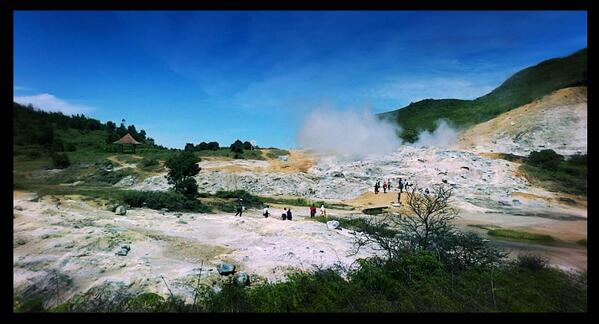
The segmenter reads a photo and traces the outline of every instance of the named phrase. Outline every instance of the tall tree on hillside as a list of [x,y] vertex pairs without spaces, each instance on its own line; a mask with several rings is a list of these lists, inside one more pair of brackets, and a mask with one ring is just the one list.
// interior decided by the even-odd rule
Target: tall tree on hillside
[[182,194],[191,199],[195,199],[198,195],[198,186],[196,181],[193,177],[199,173],[201,168],[196,164],[202,160],[195,156],[193,152],[185,151],[173,156],[166,161],[165,165],[169,170],[167,177],[168,183],[174,185],[174,191]]

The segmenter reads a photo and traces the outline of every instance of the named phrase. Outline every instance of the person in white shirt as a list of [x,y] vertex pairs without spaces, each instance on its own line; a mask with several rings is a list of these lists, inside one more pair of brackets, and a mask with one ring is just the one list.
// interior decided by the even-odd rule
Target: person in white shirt
[[266,218],[268,218],[269,214],[269,209],[268,211],[269,206],[267,204],[266,206],[263,210],[263,216]]
[[321,213],[321,217],[322,216],[326,217],[327,215],[326,210],[324,204],[322,204],[320,209]]

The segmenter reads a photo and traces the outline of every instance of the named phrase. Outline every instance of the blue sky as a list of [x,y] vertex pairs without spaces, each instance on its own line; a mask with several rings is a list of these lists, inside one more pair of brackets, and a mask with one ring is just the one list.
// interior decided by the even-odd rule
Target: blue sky
[[44,109],[83,114],[105,121],[123,119],[143,129],[161,145],[182,148],[186,142],[215,141],[227,146],[236,139],[256,140],[259,146],[296,147],[296,131],[309,111],[324,106],[341,110],[366,108],[376,113],[396,109],[425,98],[453,98],[472,99],[489,92],[516,71],[549,58],[566,55],[587,46],[587,12],[565,11],[525,12],[427,11],[365,11],[278,12],[274,11],[161,11],[89,11],[16,11],[14,15],[14,96],[17,101],[34,103]]

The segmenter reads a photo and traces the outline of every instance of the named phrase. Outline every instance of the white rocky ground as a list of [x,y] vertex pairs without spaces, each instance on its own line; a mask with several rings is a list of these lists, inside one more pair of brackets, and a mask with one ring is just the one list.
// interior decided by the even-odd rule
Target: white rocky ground
[[[352,245],[353,232],[346,230],[328,230],[325,223],[304,220],[303,211],[296,211],[294,221],[284,221],[276,217],[265,219],[256,211],[251,211],[240,218],[227,214],[164,213],[147,209],[133,209],[122,217],[74,196],[58,202],[50,197],[37,202],[31,200],[28,194],[14,200],[14,282],[15,292],[29,295],[41,293],[46,295],[48,304],[55,303],[54,293],[59,286],[59,300],[64,300],[76,293],[107,282],[114,282],[130,289],[142,289],[167,295],[168,291],[161,278],[163,276],[174,293],[192,298],[192,289],[202,266],[202,282],[222,281],[215,268],[220,261],[232,262],[241,271],[249,273],[254,281],[263,279],[273,281],[282,280],[289,269],[302,269],[307,270],[338,264],[349,268],[357,258],[373,255],[373,251],[367,249],[354,256],[348,255]],[[129,244],[131,248],[127,256],[115,255],[121,244]],[[273,214],[281,214],[276,209]]]
[[[203,170],[196,178],[201,191],[213,193],[219,190],[233,190],[242,189],[254,194],[267,195],[287,195],[304,197],[313,199],[340,200],[352,199],[372,189],[378,179],[393,179],[392,182],[396,187],[398,178],[408,179],[422,187],[428,187],[445,181],[455,189],[456,206],[468,211],[491,212],[495,211],[536,214],[543,213],[549,208],[554,213],[586,218],[586,210],[575,209],[563,204],[555,204],[542,199],[524,200],[514,195],[517,191],[551,198],[551,193],[531,186],[526,179],[516,175],[518,164],[504,160],[483,157],[471,152],[433,148],[417,148],[410,146],[402,146],[398,151],[384,156],[365,158],[358,161],[339,160],[333,157],[323,158],[305,173],[281,173],[242,171],[236,173],[214,170]],[[158,174],[128,188],[140,190],[167,190],[170,186],[163,175]]]
[[486,122],[477,125],[469,129],[462,134],[460,140],[460,147],[466,150],[478,152],[500,152],[526,156],[534,150],[552,149],[562,155],[587,154],[587,129],[588,125],[587,116],[587,87],[573,87],[558,90],[538,100],[500,115]]

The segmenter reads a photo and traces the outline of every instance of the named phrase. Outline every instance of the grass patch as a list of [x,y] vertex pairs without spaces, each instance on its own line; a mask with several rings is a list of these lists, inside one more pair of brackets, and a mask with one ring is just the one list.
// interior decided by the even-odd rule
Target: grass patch
[[265,156],[271,159],[276,159],[280,156],[284,156],[289,155],[289,151],[275,148],[271,148],[267,154]]
[[548,235],[538,234],[508,229],[492,229],[487,232],[488,235],[498,237],[514,239],[527,240],[543,242],[553,242],[556,240],[552,236]]
[[520,170],[524,173],[527,179],[534,185],[542,187],[550,191],[557,192],[561,192],[578,195],[587,195],[587,166],[570,166],[568,161],[560,163],[558,170],[548,170],[529,165],[524,165],[520,166]]
[[582,246],[583,246],[587,247],[587,239],[581,239],[582,240],[578,240],[576,243]]
[[124,293],[112,293],[113,298],[100,297],[92,293],[86,294],[88,298],[79,295],[49,311],[86,312],[135,312],[139,311],[156,312],[263,312],[267,313],[280,312],[587,312],[587,283],[585,274],[572,275],[550,267],[532,267],[530,262],[510,263],[487,267],[474,267],[456,272],[448,269],[432,255],[427,253],[404,254],[398,259],[390,261],[375,259],[359,260],[359,267],[343,276],[334,268],[289,274],[286,281],[275,283],[265,282],[253,285],[249,288],[241,287],[229,282],[223,284],[217,293],[207,285],[199,285],[197,305],[183,304],[180,299],[145,293],[134,295]]

